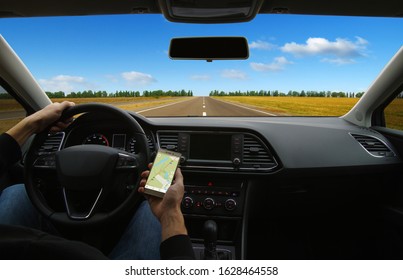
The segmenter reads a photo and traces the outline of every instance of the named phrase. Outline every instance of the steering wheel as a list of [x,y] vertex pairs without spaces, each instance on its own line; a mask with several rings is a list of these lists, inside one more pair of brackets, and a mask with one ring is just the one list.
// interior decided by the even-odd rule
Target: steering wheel
[[[35,136],[27,153],[25,161],[25,183],[27,192],[32,202],[42,215],[50,219],[53,223],[68,226],[83,226],[103,224],[119,217],[131,209],[141,197],[136,188],[131,189],[121,203],[111,204],[108,198],[116,188],[121,187],[126,177],[131,176],[136,179],[134,186],[138,185],[141,178],[140,173],[146,169],[150,159],[150,153],[146,136],[142,128],[130,114],[123,110],[107,104],[90,103],[78,105],[67,109],[62,113],[61,121],[82,113],[99,113],[111,115],[128,127],[127,134],[135,135],[138,153],[134,154],[115,148],[99,145],[81,145],[68,147],[59,151],[43,154],[38,151],[48,136],[49,130],[44,130]],[[57,178],[55,188],[60,188],[64,202],[64,211],[54,209],[42,193],[37,175],[40,170],[50,172]]]

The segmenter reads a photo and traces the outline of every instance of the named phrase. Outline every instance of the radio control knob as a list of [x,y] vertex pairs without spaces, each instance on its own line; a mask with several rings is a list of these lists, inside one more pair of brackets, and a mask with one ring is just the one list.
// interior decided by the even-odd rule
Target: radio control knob
[[184,198],[182,202],[182,206],[186,209],[188,209],[192,207],[193,205],[193,199],[190,197],[188,196]]
[[181,156],[180,159],[180,164],[184,164],[186,162],[186,158],[183,156]]
[[215,206],[215,201],[211,198],[206,198],[203,203],[203,207],[207,210],[210,210],[214,208]]
[[239,158],[234,158],[233,160],[233,164],[236,166],[240,165],[241,161]]
[[225,202],[224,206],[226,210],[231,211],[235,210],[237,206],[237,204],[235,200],[233,199],[227,199]]

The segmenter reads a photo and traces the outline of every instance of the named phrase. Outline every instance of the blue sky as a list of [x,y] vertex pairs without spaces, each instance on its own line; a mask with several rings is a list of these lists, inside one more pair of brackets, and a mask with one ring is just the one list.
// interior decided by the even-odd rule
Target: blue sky
[[[88,89],[112,92],[119,90],[192,90],[197,95],[208,95],[211,90],[233,91],[238,90],[277,90],[285,92],[292,90],[324,90],[354,92],[365,91],[392,56],[402,47],[403,19],[366,18],[362,17],[326,17],[279,15],[260,15],[249,23],[207,25],[172,23],[167,21],[160,15],[128,15],[126,16],[109,16],[0,19],[0,33],[18,54],[44,89],[50,91],[62,90],[68,92]],[[250,45],[250,59],[240,61],[216,61],[209,63],[202,61],[173,61],[166,56],[171,37],[190,36],[246,36]]]

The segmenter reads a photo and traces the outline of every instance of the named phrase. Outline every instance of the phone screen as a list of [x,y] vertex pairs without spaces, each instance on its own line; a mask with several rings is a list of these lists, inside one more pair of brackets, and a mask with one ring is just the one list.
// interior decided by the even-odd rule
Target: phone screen
[[180,159],[181,154],[179,153],[163,149],[159,149],[153,164],[145,186],[145,193],[147,194],[154,195],[159,197],[163,197],[166,192],[171,185],[177,167]]

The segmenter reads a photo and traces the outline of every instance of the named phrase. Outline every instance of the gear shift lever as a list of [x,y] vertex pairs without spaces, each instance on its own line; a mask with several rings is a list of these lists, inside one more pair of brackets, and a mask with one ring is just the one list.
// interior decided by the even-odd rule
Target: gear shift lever
[[217,225],[215,221],[211,220],[207,220],[204,224],[203,232],[204,238],[204,259],[209,260],[214,260],[218,259],[217,250],[216,252],[217,231]]

